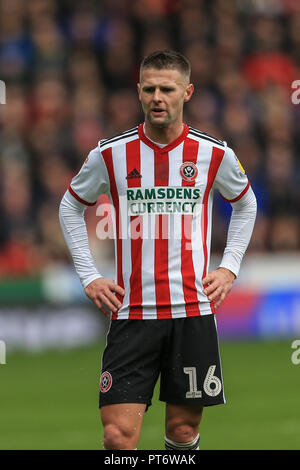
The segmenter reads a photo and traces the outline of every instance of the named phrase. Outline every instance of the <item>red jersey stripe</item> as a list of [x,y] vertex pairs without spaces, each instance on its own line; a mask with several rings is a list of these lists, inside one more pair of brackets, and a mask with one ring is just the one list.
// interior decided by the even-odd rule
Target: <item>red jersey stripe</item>
[[[181,267],[182,281],[185,304],[186,316],[195,316],[195,309],[200,314],[198,303],[197,291],[195,283],[195,273],[192,254],[192,248],[191,244],[192,240],[192,229],[193,215],[191,214],[181,216],[182,225],[181,256]],[[196,166],[199,145],[198,141],[186,138],[184,142],[183,151],[183,163],[188,162],[193,162]],[[182,186],[195,186],[195,181],[191,181],[182,180]]]
[[230,200],[225,198],[225,197],[221,195],[223,199],[227,202],[232,203],[236,202],[244,196],[248,190],[250,186],[250,182],[248,180],[248,183],[243,191],[235,198]]
[[[116,261],[117,265],[117,284],[124,288],[123,274],[122,267],[122,240],[120,236],[121,232],[121,223],[119,211],[120,211],[119,204],[119,198],[115,179],[113,163],[112,154],[112,147],[102,151],[102,155],[105,162],[109,177],[110,183],[110,189],[114,207],[115,209],[116,227],[117,259]],[[118,312],[112,312],[112,320],[116,320],[118,316]],[[116,293],[118,299],[122,304],[123,297]]]
[[[169,270],[168,251],[168,215],[156,215],[155,243],[154,262],[156,303],[157,307],[157,318],[172,318],[169,278],[168,268]],[[169,157],[168,153],[162,153],[156,148],[154,152],[155,166],[155,186],[167,186],[169,182]]]
[[[129,313],[129,319],[135,318],[136,319],[143,319],[142,302],[142,265],[143,221],[143,216],[131,216],[130,219],[131,247],[131,255],[132,269],[130,279],[130,290]],[[141,169],[140,150],[140,139],[129,141],[126,145],[126,163],[127,175],[135,169],[140,174]],[[132,178],[134,179],[127,178],[128,187],[141,187],[141,178]],[[132,238],[132,232],[136,235]],[[131,307],[135,307],[133,311]]]
[[79,197],[71,187],[70,185],[68,189],[70,193],[70,194],[75,198],[81,203],[88,206],[92,206],[96,204],[97,201],[96,201],[92,203],[86,201]]
[[203,278],[206,276],[207,272],[208,257],[207,244],[207,238],[208,216],[208,201],[209,195],[211,190],[218,170],[222,161],[225,151],[224,150],[213,146],[211,159],[208,173],[206,189],[204,195],[203,199],[202,220],[202,237],[203,243],[204,261]]

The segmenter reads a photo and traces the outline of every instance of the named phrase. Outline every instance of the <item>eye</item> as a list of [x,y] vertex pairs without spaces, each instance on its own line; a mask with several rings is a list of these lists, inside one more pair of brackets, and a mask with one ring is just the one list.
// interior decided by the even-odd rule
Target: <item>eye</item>
[[173,88],[168,87],[164,87],[161,89],[164,93],[168,93],[173,91]]
[[155,87],[147,87],[143,88],[143,91],[147,93],[153,93],[155,89],[153,88]]

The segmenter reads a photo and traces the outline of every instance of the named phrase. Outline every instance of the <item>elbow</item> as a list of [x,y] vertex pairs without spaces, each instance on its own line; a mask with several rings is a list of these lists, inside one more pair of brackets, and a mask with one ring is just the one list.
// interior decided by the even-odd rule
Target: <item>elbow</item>
[[63,199],[62,199],[59,205],[58,214],[59,221],[61,226],[63,225],[64,209],[65,209],[64,207],[64,203]]
[[64,216],[64,215],[68,212],[69,206],[66,195],[68,193],[65,193],[61,200],[61,201],[59,205],[58,212],[58,216],[61,224],[62,224]]
[[256,217],[257,211],[257,200],[255,196],[254,196],[250,204],[250,211],[254,214],[254,218]]
[[62,213],[64,206],[65,208],[65,193],[61,200],[59,205],[59,209],[58,211],[60,215],[61,213],[61,211]]
[[257,209],[257,201],[255,197],[254,198],[249,205],[249,212],[252,212],[256,217]]

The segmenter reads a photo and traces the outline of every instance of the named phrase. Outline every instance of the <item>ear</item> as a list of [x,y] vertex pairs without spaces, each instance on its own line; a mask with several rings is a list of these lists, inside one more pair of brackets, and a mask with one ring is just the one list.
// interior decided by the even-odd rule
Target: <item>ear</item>
[[185,92],[184,98],[184,102],[188,102],[191,98],[194,91],[194,86],[191,82],[190,84],[188,84],[186,89]]
[[140,93],[141,95],[141,87],[140,83],[137,83],[137,89],[139,100],[141,100]]

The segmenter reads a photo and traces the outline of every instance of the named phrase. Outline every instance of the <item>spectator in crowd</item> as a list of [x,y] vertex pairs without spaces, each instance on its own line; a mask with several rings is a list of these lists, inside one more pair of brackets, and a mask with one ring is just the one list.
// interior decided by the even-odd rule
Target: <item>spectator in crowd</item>
[[[239,2],[232,0],[125,0],[96,2],[92,0],[73,2],[66,0],[0,0],[0,79],[5,81],[7,93],[6,105],[0,105],[0,218],[0,277],[38,275],[47,263],[68,260],[57,218],[57,206],[65,190],[65,185],[78,170],[90,149],[96,146],[99,139],[114,135],[142,119],[136,93],[138,66],[144,56],[157,49],[178,49],[190,59],[196,91],[193,101],[185,108],[185,120],[195,127],[225,140],[239,152],[239,158],[246,168],[258,201],[258,218],[249,251],[300,250],[299,214],[300,204],[299,185],[300,181],[298,148],[299,140],[300,106],[291,102],[292,82],[300,78],[300,2],[281,0],[274,2]],[[97,215],[97,206],[88,209],[91,245],[99,262],[113,256],[110,242],[97,238],[97,225],[102,216]],[[223,235],[229,215],[229,207],[219,198],[216,202],[214,250],[222,252]]]

